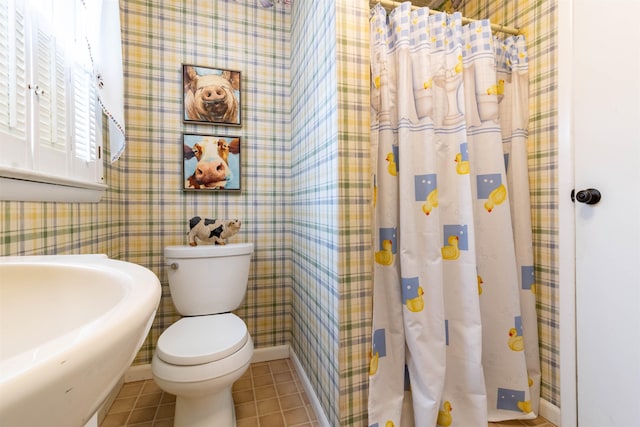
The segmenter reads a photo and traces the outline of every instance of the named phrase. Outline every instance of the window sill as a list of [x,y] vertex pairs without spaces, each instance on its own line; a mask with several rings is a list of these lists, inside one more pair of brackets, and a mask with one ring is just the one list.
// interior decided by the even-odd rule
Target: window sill
[[95,203],[99,202],[107,188],[105,184],[91,183],[58,177],[53,177],[38,173],[0,166],[0,200],[13,201],[58,202],[78,202]]

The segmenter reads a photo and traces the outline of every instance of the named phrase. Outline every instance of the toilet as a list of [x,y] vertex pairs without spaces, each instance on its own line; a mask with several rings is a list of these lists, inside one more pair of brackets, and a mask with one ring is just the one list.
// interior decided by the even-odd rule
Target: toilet
[[231,390],[232,384],[243,375],[249,366],[253,353],[253,343],[244,321],[231,312],[241,305],[246,293],[250,261],[253,250],[253,243],[238,244],[189,246],[169,246],[164,249],[165,260],[168,267],[168,280],[172,298],[177,310],[183,317],[163,332],[159,338],[151,364],[153,379],[162,390],[176,396],[174,427],[199,427],[210,426],[231,427],[237,425]]

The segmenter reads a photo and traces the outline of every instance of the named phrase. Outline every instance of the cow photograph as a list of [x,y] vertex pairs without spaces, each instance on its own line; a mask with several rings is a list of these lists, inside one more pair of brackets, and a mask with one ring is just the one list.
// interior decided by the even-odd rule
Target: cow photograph
[[240,164],[240,138],[233,136],[217,136],[193,134],[183,134],[183,190],[211,190],[240,191]]
[[183,65],[183,102],[184,110],[183,121],[188,122],[194,122],[216,124],[232,126],[241,126],[241,75],[240,71],[204,67],[191,65]]

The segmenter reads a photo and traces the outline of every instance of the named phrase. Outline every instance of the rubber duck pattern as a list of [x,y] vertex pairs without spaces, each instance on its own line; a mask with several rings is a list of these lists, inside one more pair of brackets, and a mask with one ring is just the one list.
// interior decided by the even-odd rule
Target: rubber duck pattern
[[386,357],[386,340],[385,329],[378,329],[374,331],[372,339],[372,349],[369,355],[370,356],[369,375],[371,376],[377,374],[380,359]]
[[442,258],[446,260],[456,260],[459,258],[461,251],[467,251],[469,246],[468,237],[468,225],[443,225],[444,243],[441,249]]
[[437,208],[439,204],[437,182],[437,174],[425,174],[423,175],[418,175],[414,176],[414,181],[415,201],[421,203],[421,210],[427,217],[432,213],[433,209]]
[[393,264],[396,251],[397,229],[394,227],[390,228],[379,228],[380,249],[374,254],[376,263],[385,266],[389,266]]
[[477,176],[477,198],[480,200],[486,200],[484,207],[488,213],[492,212],[497,205],[501,205],[507,198],[507,189],[503,183],[501,174],[483,174]]
[[385,160],[389,163],[387,169],[388,173],[393,176],[397,176],[398,170],[398,165],[396,161],[396,156],[393,152],[389,152],[386,157]]
[[462,175],[469,174],[470,170],[469,158],[468,147],[468,143],[464,143],[460,144],[460,152],[456,154],[455,158],[456,166],[456,170],[457,174]]
[[522,335],[522,320],[520,316],[517,316],[514,321],[515,327],[510,328],[508,332],[509,339],[507,343],[509,348],[513,351],[519,352],[524,350],[524,339]]
[[443,409],[438,412],[437,422],[437,426],[448,427],[452,425],[453,419],[451,413],[453,409],[452,404],[448,401],[443,402]]
[[535,275],[534,270],[534,266],[531,265],[527,266],[521,266],[521,288],[524,290],[528,290],[535,295],[536,293]]
[[505,388],[498,388],[497,393],[497,402],[496,409],[507,410],[521,413],[522,412],[526,413],[531,412],[532,408],[530,400],[526,400],[526,394],[524,390],[517,390]]
[[402,300],[409,311],[414,312],[421,312],[424,308],[424,290],[420,285],[418,277],[414,277],[410,278],[402,278],[401,284],[402,286]]

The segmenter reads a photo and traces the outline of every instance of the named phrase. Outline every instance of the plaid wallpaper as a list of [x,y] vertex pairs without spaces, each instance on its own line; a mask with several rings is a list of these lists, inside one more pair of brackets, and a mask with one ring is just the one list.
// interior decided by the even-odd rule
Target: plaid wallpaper
[[339,342],[339,253],[338,188],[339,172],[337,167],[338,155],[338,130],[335,2],[327,0],[309,2],[295,1],[292,8],[291,49],[291,96],[292,100],[291,181],[292,214],[291,223],[292,302],[293,322],[291,345],[300,360],[331,423],[336,426],[338,418],[339,374],[338,346]]
[[299,357],[332,425],[367,425],[366,411],[368,379],[367,368],[371,311],[371,265],[369,166],[369,98],[368,7],[366,2],[315,0],[311,2],[298,1],[293,3],[291,36],[292,160],[292,244],[293,316],[292,347]]
[[537,282],[537,305],[542,377],[541,397],[555,405],[560,407],[559,326],[558,253],[557,148],[557,0],[467,0],[460,10],[464,16],[479,19],[488,18],[494,23],[520,28],[526,36],[529,59],[530,86],[529,159],[535,273]]
[[[162,251],[166,245],[186,244],[187,221],[194,215],[211,218],[240,218],[243,223],[240,232],[229,241],[236,242],[249,241],[255,245],[246,300],[237,313],[246,321],[256,348],[288,343],[290,331],[290,277],[288,265],[289,170],[290,156],[289,47],[289,8],[281,5],[263,9],[254,1],[211,1],[179,0],[167,1],[127,0],[121,2],[124,45],[128,147],[123,159],[121,216],[123,224],[122,258],[152,268],[163,284],[163,298],[147,344],[135,362],[149,363],[158,335],[177,318],[169,293]],[[182,123],[182,63],[237,70],[242,72],[242,128]],[[241,193],[183,193],[182,188],[182,132],[241,137]]]

